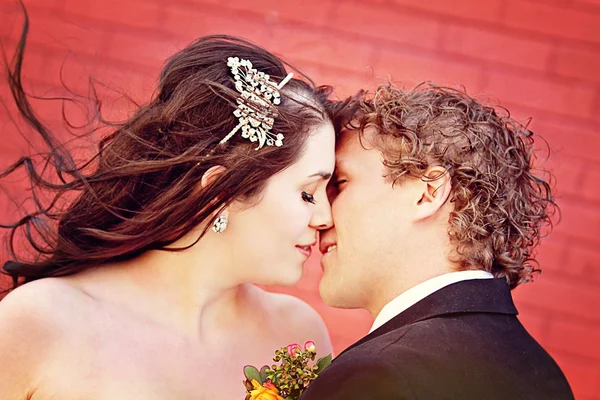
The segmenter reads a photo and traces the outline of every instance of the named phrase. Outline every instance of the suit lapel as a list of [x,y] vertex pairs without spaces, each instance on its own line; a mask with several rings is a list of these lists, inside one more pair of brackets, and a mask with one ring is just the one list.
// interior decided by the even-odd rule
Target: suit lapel
[[424,320],[444,315],[458,313],[495,313],[517,315],[518,312],[513,302],[509,287],[504,279],[478,279],[458,282],[445,287],[423,299],[398,315],[377,329],[350,346],[342,352],[336,358],[353,348],[387,333],[413,323]]

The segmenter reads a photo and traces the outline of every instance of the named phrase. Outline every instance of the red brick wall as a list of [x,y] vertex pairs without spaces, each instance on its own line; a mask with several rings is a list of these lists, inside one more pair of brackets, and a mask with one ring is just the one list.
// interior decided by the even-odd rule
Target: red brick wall
[[[143,101],[150,95],[154,80],[165,57],[197,36],[212,33],[226,33],[246,37],[285,57],[321,83],[334,84],[342,95],[362,87],[369,87],[389,77],[409,84],[430,79],[439,83],[464,84],[470,92],[497,99],[520,118],[533,117],[532,128],[545,136],[556,153],[547,165],[558,177],[557,191],[564,219],[541,247],[539,256],[544,272],[537,282],[518,288],[515,294],[523,323],[560,363],[580,400],[600,399],[600,186],[600,112],[600,0],[373,0],[369,1],[313,0],[298,1],[244,0],[25,0],[31,15],[32,31],[26,73],[35,93],[60,86],[58,75],[62,64],[66,82],[77,89],[84,89],[90,75]],[[290,292],[308,301],[324,316],[331,333],[337,353],[368,331],[371,320],[365,312],[336,310],[323,305],[316,290],[320,272],[316,256],[308,263],[306,275],[298,287],[278,290]],[[0,111],[0,159],[2,166],[25,150],[24,143],[13,136],[5,111]],[[21,21],[13,0],[0,0],[0,33],[10,49]],[[43,105],[45,116],[57,115],[57,106]],[[5,202],[0,204],[0,217],[9,217]]]

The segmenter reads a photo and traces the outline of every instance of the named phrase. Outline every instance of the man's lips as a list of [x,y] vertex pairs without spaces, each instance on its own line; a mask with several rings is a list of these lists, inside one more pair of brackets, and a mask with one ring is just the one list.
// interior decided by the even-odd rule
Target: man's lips
[[337,247],[337,243],[333,242],[322,242],[320,245],[320,252],[324,255],[336,249]]

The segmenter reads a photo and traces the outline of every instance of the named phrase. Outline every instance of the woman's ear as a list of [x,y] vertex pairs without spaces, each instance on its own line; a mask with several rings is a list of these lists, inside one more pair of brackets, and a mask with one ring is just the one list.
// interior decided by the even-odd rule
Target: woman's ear
[[213,183],[215,179],[217,179],[226,169],[225,167],[218,165],[210,168],[204,173],[201,179],[201,188],[204,189]]
[[[210,168],[204,173],[201,179],[199,189],[202,190],[210,186],[222,174],[226,171],[225,167],[218,165]],[[219,215],[223,216],[227,219],[229,214],[227,209],[222,209]],[[213,204],[220,199],[216,198],[212,200]],[[213,212],[213,217],[217,216],[217,211]]]
[[451,192],[451,180],[450,173],[444,168],[440,166],[434,166],[428,168],[424,173],[422,178],[423,185],[421,185],[423,191],[417,205],[417,219],[424,219],[432,216],[446,203]]

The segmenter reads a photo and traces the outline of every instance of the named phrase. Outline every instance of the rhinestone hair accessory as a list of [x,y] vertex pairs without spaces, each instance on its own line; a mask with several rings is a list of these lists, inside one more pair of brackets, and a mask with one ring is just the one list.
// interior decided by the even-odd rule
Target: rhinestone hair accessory
[[289,73],[278,85],[271,81],[269,75],[254,69],[250,61],[236,57],[229,57],[227,63],[234,77],[236,90],[242,94],[236,99],[237,106],[233,114],[238,118],[239,122],[226,137],[221,140],[220,144],[227,142],[238,130],[242,129],[241,136],[253,142],[258,142],[257,151],[266,145],[279,147],[283,146],[284,135],[271,133],[277,114],[272,110],[273,105],[279,105],[281,100],[279,90],[293,77],[293,73]]

